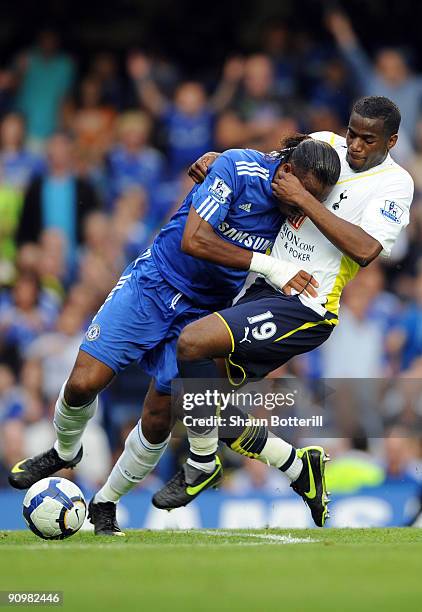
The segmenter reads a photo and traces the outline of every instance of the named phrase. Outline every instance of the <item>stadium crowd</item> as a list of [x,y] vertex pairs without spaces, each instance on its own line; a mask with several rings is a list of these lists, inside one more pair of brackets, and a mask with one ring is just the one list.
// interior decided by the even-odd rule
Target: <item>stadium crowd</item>
[[[157,57],[144,50],[130,50],[123,65],[110,52],[97,53],[83,73],[75,60],[61,49],[59,33],[43,30],[32,48],[19,53],[0,74],[0,487],[6,485],[7,468],[24,457],[46,449],[54,439],[51,418],[58,393],[71,368],[84,331],[126,265],[149,244],[192,186],[186,168],[204,152],[244,146],[267,151],[276,149],[283,133],[327,130],[344,134],[352,101],[361,94],[387,95],[400,106],[403,119],[399,144],[392,155],[413,174],[416,188],[411,221],[390,259],[364,269],[344,292],[340,325],[324,348],[294,361],[277,374],[294,375],[310,381],[320,378],[385,379],[391,383],[372,403],[389,428],[386,441],[364,442],[371,433],[371,424],[330,442],[337,460],[352,456],[367,463],[373,483],[389,478],[415,478],[422,461],[422,445],[416,437],[409,443],[410,432],[421,431],[422,408],[422,272],[422,76],[413,73],[403,54],[394,49],[381,49],[374,58],[369,58],[346,16],[334,12],[325,23],[332,35],[332,45],[323,45],[303,31],[292,38],[284,24],[277,24],[263,31],[261,48],[252,53],[227,58],[217,79],[193,80],[168,58]],[[103,482],[140,412],[149,380],[136,366],[130,367],[102,394],[100,412],[88,428],[85,445],[89,452],[78,470],[78,479],[91,487]],[[256,462],[245,462],[226,482],[231,491],[275,488],[274,474]],[[142,485],[156,489],[156,479],[172,476],[178,459],[186,450],[182,436],[177,436],[155,475]],[[392,417],[402,416],[400,428],[391,425]],[[362,413],[368,400],[359,398]]]

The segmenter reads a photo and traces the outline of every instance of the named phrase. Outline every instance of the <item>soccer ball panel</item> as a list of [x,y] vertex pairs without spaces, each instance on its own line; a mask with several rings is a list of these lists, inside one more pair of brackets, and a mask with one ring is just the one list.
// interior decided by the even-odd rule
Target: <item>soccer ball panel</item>
[[70,529],[75,532],[79,530],[83,524],[86,516],[86,506],[84,502],[80,500],[75,500],[74,505],[71,510],[66,510],[63,519],[65,528]]
[[63,478],[51,477],[42,480],[36,483],[30,488],[25,496],[23,504],[23,516],[29,528],[38,536],[45,539],[65,539],[78,531],[84,522],[86,514],[86,502],[80,489],[73,483]]

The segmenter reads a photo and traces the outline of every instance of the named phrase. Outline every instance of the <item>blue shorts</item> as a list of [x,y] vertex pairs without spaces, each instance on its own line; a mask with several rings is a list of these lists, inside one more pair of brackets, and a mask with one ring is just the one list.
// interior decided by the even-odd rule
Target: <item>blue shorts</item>
[[337,316],[327,312],[323,317],[303,304],[297,296],[287,296],[275,290],[262,279],[258,279],[246,292],[244,296],[233,306],[215,313],[222,319],[230,333],[232,344],[231,356],[226,359],[227,372],[233,385],[241,385],[248,379],[259,379],[284,364],[294,356],[307,352],[320,346],[330,335],[338,320]]
[[189,323],[209,314],[209,311],[194,306],[192,301],[166,282],[157,269],[148,249],[143,255],[128,266],[94,318],[86,333],[80,349],[109,366],[116,374],[135,360],[145,372],[155,378],[155,386],[158,391],[171,394],[171,381],[178,376],[176,356],[176,342],[183,328]]

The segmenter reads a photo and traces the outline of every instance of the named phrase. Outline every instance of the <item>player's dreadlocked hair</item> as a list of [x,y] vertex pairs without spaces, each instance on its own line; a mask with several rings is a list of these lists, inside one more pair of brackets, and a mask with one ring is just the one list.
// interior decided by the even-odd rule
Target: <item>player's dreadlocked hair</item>
[[337,183],[340,173],[341,166],[339,157],[335,149],[325,142],[314,139],[307,135],[298,133],[284,139],[282,143],[282,148],[276,154],[282,163],[288,162],[292,164],[295,174],[299,179],[310,173],[314,175],[322,184],[332,186]]
[[401,114],[399,109],[396,104],[386,97],[380,96],[367,96],[359,99],[355,102],[352,111],[358,114],[362,117],[374,119],[381,119],[384,123],[384,131],[386,136],[390,137],[398,132],[401,120]]

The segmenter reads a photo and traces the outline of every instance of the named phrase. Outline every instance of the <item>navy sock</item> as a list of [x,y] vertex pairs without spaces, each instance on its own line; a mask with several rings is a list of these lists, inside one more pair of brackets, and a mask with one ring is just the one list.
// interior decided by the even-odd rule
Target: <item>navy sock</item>
[[219,379],[219,374],[217,366],[213,359],[207,358],[209,359],[203,359],[191,361],[178,361],[178,365],[180,376],[181,378],[192,379]]

